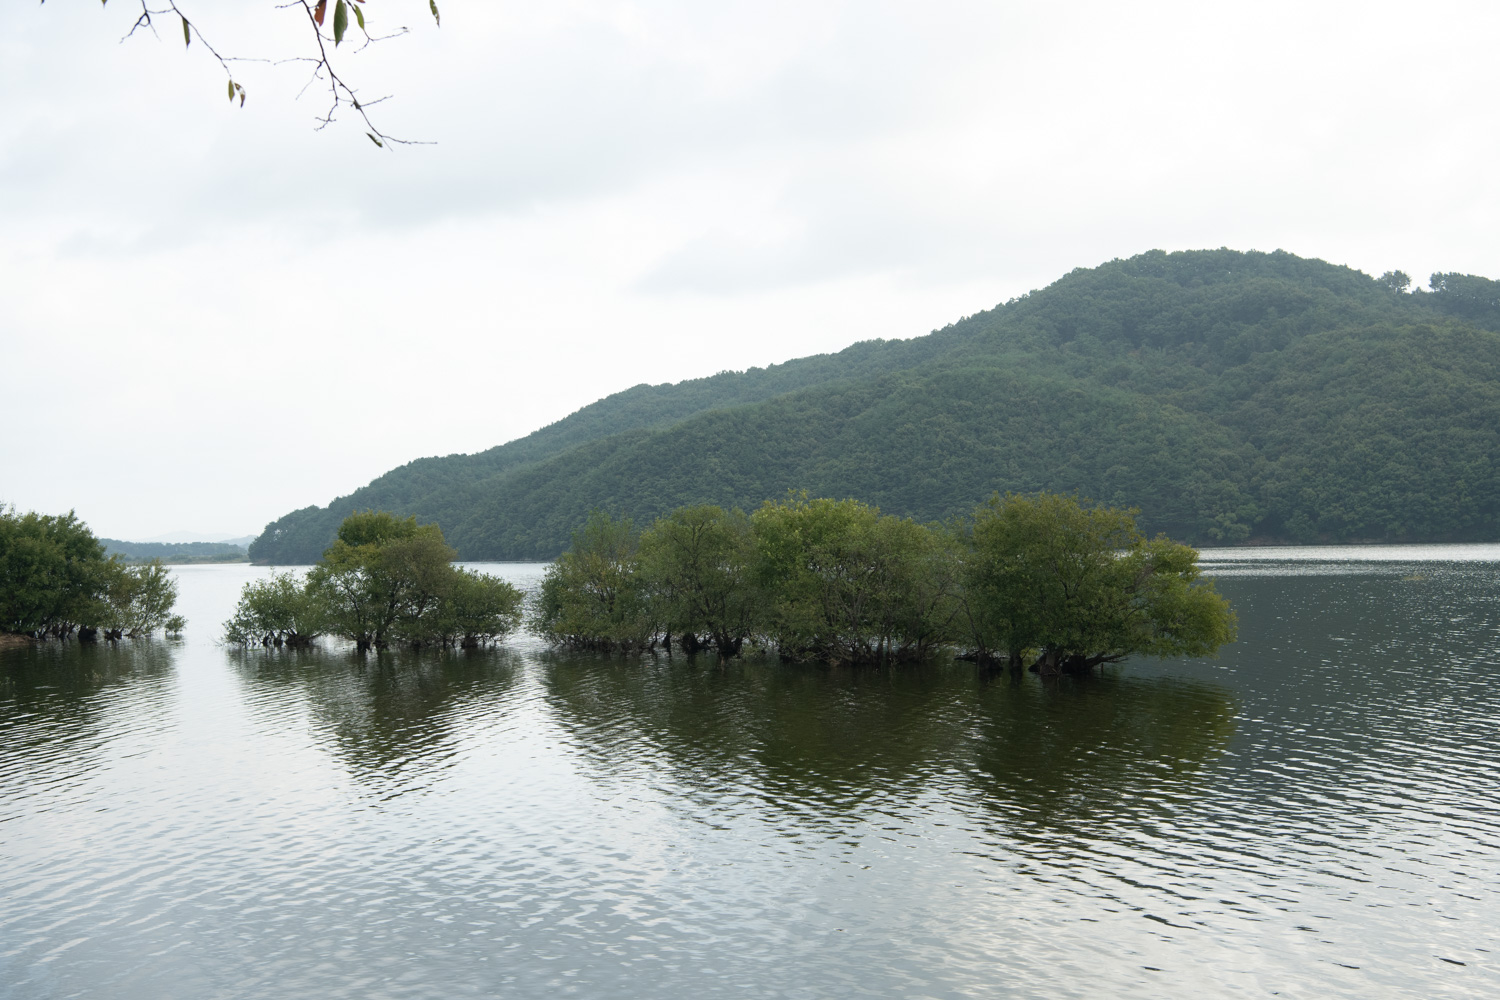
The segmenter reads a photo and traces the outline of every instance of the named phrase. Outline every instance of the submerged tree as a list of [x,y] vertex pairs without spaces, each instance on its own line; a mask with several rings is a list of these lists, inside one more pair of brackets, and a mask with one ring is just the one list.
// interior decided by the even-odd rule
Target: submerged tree
[[512,585],[495,577],[464,569],[455,569],[442,591],[437,608],[427,619],[427,639],[446,645],[456,645],[462,648],[473,648],[500,639],[514,631],[521,623],[524,598],[522,592]]
[[549,568],[528,622],[534,631],[556,644],[609,651],[645,651],[675,634],[688,653],[710,643],[723,657],[737,656],[748,642],[789,657],[850,665],[922,660],[940,650],[967,647],[981,663],[1007,661],[1018,676],[1028,663],[1041,674],[1082,673],[1132,655],[1207,655],[1235,637],[1235,620],[1226,603],[1200,575],[1195,550],[1162,537],[1148,540],[1135,528],[1133,512],[1083,504],[1074,498],[1052,495],[992,497],[965,522],[937,528],[890,516],[856,500],[809,499],[805,493],[764,504],[752,517],[710,506],[683,507],[658,519],[639,540],[629,524],[596,512],[574,536],[572,547]]
[[147,635],[160,628],[168,632],[180,632],[185,623],[173,611],[178,593],[177,583],[159,559],[137,566],[127,566],[113,559],[108,562],[107,584],[88,626],[99,629],[107,639],[133,638]]
[[964,567],[963,604],[970,640],[982,661],[1004,655],[1013,671],[1019,671],[1028,656],[1034,669],[1043,674],[1087,673],[1099,664],[1119,661],[1130,655],[1208,655],[1235,638],[1236,620],[1226,601],[1200,575],[1196,550],[1161,537],[1149,541],[1135,528],[1134,512],[1081,504],[1076,498],[1045,493],[1034,496],[996,495],[978,509],[968,530]]
[[242,644],[306,646],[327,628],[326,606],[315,591],[291,573],[281,573],[262,580],[252,581],[244,585],[234,615],[225,625],[225,641]]
[[597,509],[573,536],[570,548],[547,568],[528,623],[533,631],[559,645],[604,651],[636,652],[652,645],[658,633],[656,609],[652,607],[639,572],[641,539],[628,519],[617,520]]
[[102,631],[106,638],[140,637],[162,628],[169,632],[179,632],[185,624],[173,611],[177,595],[176,583],[160,561],[129,567],[117,558],[106,558],[104,546],[71,511],[66,515],[17,514],[13,509],[0,508],[0,631],[43,637],[77,636],[92,640]]
[[654,604],[668,649],[675,634],[685,652],[694,653],[703,645],[711,645],[723,658],[737,656],[758,627],[762,598],[752,577],[755,546],[750,518],[738,509],[727,511],[711,504],[679,508],[658,519],[641,537],[641,574],[648,599]]
[[781,655],[849,663],[882,662],[922,657],[948,639],[952,574],[947,571],[948,553],[939,534],[910,520],[881,515],[878,509],[854,500],[809,499],[804,493],[780,502],[767,502],[753,516],[759,583],[767,597],[766,624]]
[[17,514],[14,509],[0,508],[0,630],[37,636],[69,634],[93,614],[107,586],[109,571],[103,545],[71,510],[67,515]]
[[418,525],[414,517],[400,519],[387,512],[352,513],[340,526],[337,538],[301,584],[288,573],[245,586],[234,616],[224,625],[227,642],[304,645],[321,633],[348,639],[361,651],[386,648],[392,644],[477,646],[508,634],[519,625],[522,593],[506,581],[452,566],[455,551],[446,544],[437,525]]
[[355,642],[358,649],[384,648],[397,639],[418,640],[427,638],[424,617],[435,608],[452,572],[451,562],[457,552],[447,546],[437,525],[418,525],[414,516],[401,520],[386,512],[352,513],[340,526],[337,539],[307,576],[309,585],[323,602],[329,631]]

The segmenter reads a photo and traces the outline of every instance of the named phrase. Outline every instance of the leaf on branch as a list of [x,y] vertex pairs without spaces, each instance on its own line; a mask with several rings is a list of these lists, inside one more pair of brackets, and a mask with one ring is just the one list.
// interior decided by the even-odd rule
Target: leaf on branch
[[334,38],[336,46],[340,44],[348,28],[348,12],[345,0],[337,0],[334,16],[333,25]]
[[372,133],[367,132],[367,135],[371,140],[377,147],[383,147],[383,142]]
[[439,10],[435,0],[429,0],[430,9],[435,19],[435,21],[439,27],[441,22]]
[[235,86],[232,79],[228,81],[228,99],[232,102],[235,96]]
[[362,10],[359,6],[356,6],[352,8],[353,10],[360,30],[365,32],[366,28],[364,17]]
[[319,0],[315,7],[313,14],[315,22],[321,27],[324,22],[326,10],[326,0]]
[[190,26],[188,21],[185,17],[181,17],[182,27],[185,45],[185,47],[190,46],[191,37],[190,32]]

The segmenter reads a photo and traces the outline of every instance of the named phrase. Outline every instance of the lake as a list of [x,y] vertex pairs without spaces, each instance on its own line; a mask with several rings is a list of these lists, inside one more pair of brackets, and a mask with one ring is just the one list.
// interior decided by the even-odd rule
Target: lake
[[[1492,997],[1500,995],[1500,546],[1205,551],[1204,561],[1238,612],[1242,640],[1211,661],[1131,661],[1091,681],[988,680],[966,663],[884,671],[677,658],[626,660],[560,655],[524,638],[489,652],[358,657],[341,649],[236,651],[214,641],[244,582],[267,572],[244,564],[176,568],[189,629],[181,639],[0,649],[0,996],[18,998],[890,997]],[[487,567],[525,585],[540,566]]]

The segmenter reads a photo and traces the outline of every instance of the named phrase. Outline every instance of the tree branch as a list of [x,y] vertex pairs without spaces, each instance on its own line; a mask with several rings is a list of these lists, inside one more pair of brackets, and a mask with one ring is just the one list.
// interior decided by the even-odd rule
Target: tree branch
[[[364,124],[368,138],[377,146],[429,144],[420,140],[406,139],[390,135],[379,128],[369,114],[368,108],[388,99],[389,95],[366,101],[358,99],[356,89],[335,69],[328,42],[332,42],[334,50],[342,43],[349,24],[349,12],[353,13],[364,41],[353,51],[360,51],[372,43],[391,39],[409,32],[405,27],[386,35],[372,35],[366,28],[362,6],[366,0],[335,0],[334,34],[324,34],[323,25],[329,0],[288,0],[277,7],[283,10],[300,7],[306,16],[316,54],[279,60],[224,56],[202,33],[197,24],[181,10],[176,0],[140,0],[140,14],[121,42],[128,39],[144,28],[158,37],[156,18],[175,16],[180,21],[185,45],[190,47],[195,38],[219,64],[226,74],[228,98],[244,105],[247,96],[244,86],[236,80],[230,64],[238,62],[259,62],[275,65],[291,62],[312,63],[312,73],[299,95],[317,82],[326,85],[329,102],[328,111],[316,117],[315,130],[321,130],[335,122],[342,108],[352,109]],[[429,0],[429,7],[436,21],[441,24],[436,0]]]

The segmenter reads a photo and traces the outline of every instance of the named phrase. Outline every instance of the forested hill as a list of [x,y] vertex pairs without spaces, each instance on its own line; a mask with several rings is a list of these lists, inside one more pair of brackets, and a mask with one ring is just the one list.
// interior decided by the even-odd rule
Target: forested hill
[[890,513],[936,520],[967,509],[994,490],[1073,492],[1142,510],[1142,525],[1194,542],[1493,540],[1500,531],[1500,282],[1461,274],[1434,274],[1430,291],[1407,292],[1351,269],[1287,254],[1216,250],[1142,255],[1072,272],[1050,286],[912,341],[865,341],[842,352],[671,385],[639,386],[608,397],[525,438],[474,455],[421,458],[326,506],[293,511],[270,525],[249,549],[254,561],[292,564],[318,559],[344,516],[356,509],[384,509],[438,523],[465,559],[534,559],[554,556],[595,506],[644,521],[681,504],[705,502],[752,507],[789,489],[868,500]]

